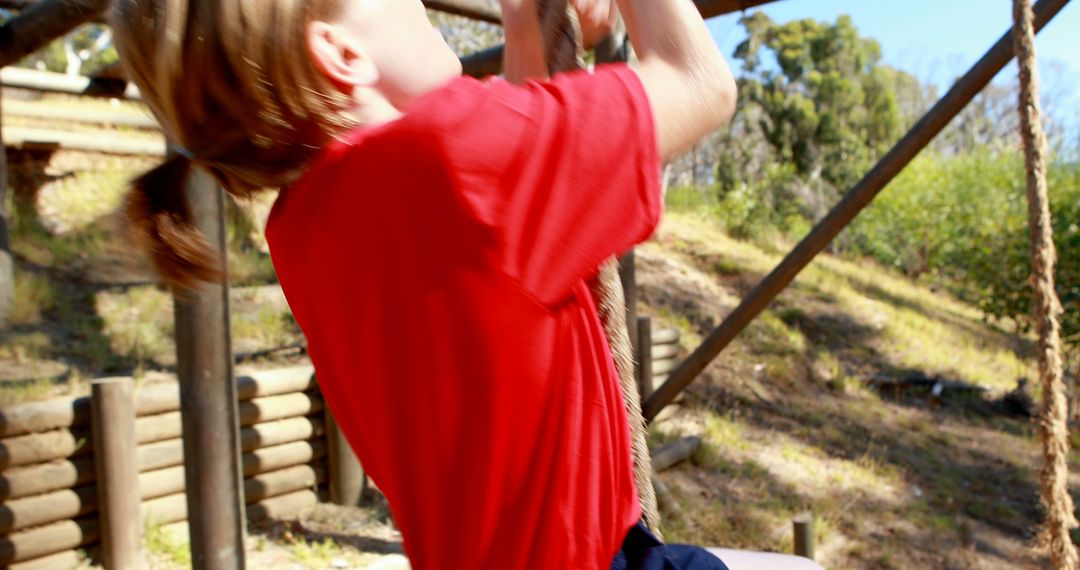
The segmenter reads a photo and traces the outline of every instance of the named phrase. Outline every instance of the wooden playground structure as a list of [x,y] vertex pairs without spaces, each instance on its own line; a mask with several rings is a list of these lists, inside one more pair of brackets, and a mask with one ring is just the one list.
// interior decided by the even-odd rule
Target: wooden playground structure
[[[229,307],[226,286],[204,283],[194,294],[175,299],[179,394],[169,395],[169,405],[145,407],[143,393],[133,399],[127,382],[103,382],[94,386],[95,397],[52,415],[0,421],[0,437],[23,437],[42,430],[69,431],[100,417],[134,423],[112,426],[94,424],[93,453],[130,458],[134,448],[136,461],[118,460],[90,467],[72,447],[64,457],[7,459],[0,469],[58,459],[68,463],[64,484],[41,486],[48,477],[29,477],[17,487],[0,476],[3,501],[64,489],[78,495],[78,487],[95,471],[99,487],[94,498],[80,497],[80,511],[89,499],[101,510],[129,513],[128,517],[82,527],[69,519],[63,536],[101,537],[103,558],[109,568],[130,568],[132,544],[137,545],[140,526],[130,524],[132,512],[138,521],[139,500],[171,499],[171,517],[184,516],[189,520],[193,561],[197,568],[231,569],[244,567],[244,522],[253,512],[244,505],[265,500],[257,490],[279,483],[258,478],[268,470],[248,467],[266,439],[281,444],[312,440],[334,429],[315,415],[322,403],[311,391],[310,370],[275,388],[262,388],[258,377],[235,382],[229,328]],[[656,350],[648,321],[636,318],[632,252],[622,261],[631,339],[639,364],[637,376],[645,421],[655,419],[795,278],[965,107],[1025,46],[1026,36],[1009,29],[786,256],[705,339],[691,355],[676,366],[665,348]],[[0,28],[0,68],[11,65],[84,23],[98,19],[109,2],[102,0],[0,0],[0,7],[21,11]],[[4,71],[0,76],[3,86],[119,98],[138,98],[138,92],[116,75],[65,81],[43,75]],[[224,200],[222,191],[207,175],[194,174],[187,183],[188,198],[201,228],[225,259]],[[142,457],[143,446],[168,444],[172,459],[182,451],[184,478],[177,472],[157,483],[162,492],[154,497],[129,493],[133,482],[142,490],[142,472],[165,465]],[[427,7],[497,25],[501,17],[485,0],[425,0]],[[329,447],[348,448],[333,437],[329,444],[309,444],[304,460],[289,464],[304,471],[298,478],[306,483],[288,491],[297,501],[312,502],[315,495],[296,496],[328,475],[307,463]],[[497,46],[462,58],[465,72],[478,77],[501,71],[502,48]],[[773,0],[695,0],[701,14],[708,18],[764,5]],[[1019,12],[1017,30],[1039,31],[1067,5],[1070,0],[1038,0],[1028,29],[1022,26]],[[0,565],[54,555],[60,551],[20,550],[0,544]],[[0,532],[12,532],[42,523],[40,515],[6,516],[0,509]],[[618,34],[598,47],[598,61],[613,61],[626,45],[626,36]],[[288,415],[266,414],[258,407],[272,398],[294,398]],[[293,422],[291,435],[270,436],[257,431],[264,422]],[[334,493],[341,502],[355,501],[356,475]],[[1066,547],[1051,539],[1054,567],[1065,567]],[[1057,536],[1069,521],[1051,517],[1051,534]],[[0,216],[0,257],[7,246],[6,226]],[[0,205],[6,191],[5,166],[0,162]],[[803,519],[801,537],[806,550],[809,523]],[[331,470],[347,455],[332,451]],[[122,433],[127,430],[131,437],[102,437],[98,433]],[[71,507],[58,508],[70,519],[89,511],[69,513]],[[88,412],[101,406],[117,406],[117,411]],[[178,497],[181,488],[186,495],[186,508]],[[1030,71],[1034,54],[1024,60]],[[55,567],[26,564],[23,568]],[[655,355],[665,364],[650,362]]]

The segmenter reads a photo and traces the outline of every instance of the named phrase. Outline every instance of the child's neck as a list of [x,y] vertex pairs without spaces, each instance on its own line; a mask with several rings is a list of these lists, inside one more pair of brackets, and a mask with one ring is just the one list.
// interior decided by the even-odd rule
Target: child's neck
[[358,92],[354,95],[356,101],[355,112],[360,124],[371,127],[394,121],[402,116],[403,112],[397,108],[386,98],[379,93],[374,91]]

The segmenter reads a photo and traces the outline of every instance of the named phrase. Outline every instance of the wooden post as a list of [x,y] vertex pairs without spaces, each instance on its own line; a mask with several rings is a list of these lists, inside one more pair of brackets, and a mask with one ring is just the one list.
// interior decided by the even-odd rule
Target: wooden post
[[[644,415],[649,422],[697,377],[799,274],[888,184],[902,170],[922,151],[1013,58],[1012,31],[1009,31],[979,60],[843,198],[779,264],[762,280],[703,342],[670,376],[643,405]],[[1070,0],[1040,0],[1035,7],[1036,30],[1042,29]]]
[[14,301],[14,262],[11,254],[9,230],[9,215],[7,205],[8,179],[7,174],[6,148],[3,143],[2,133],[0,136],[0,331],[7,327]]
[[[233,376],[227,285],[202,283],[194,291],[177,293],[174,297],[178,372],[180,391],[187,504],[191,523],[189,527],[193,566],[197,569],[216,570],[238,570],[244,567],[244,517],[236,386]],[[217,251],[225,274],[226,248],[224,192],[209,176],[199,170],[194,170],[187,181],[187,200],[198,226]]]
[[814,545],[815,547],[814,524],[814,515],[810,511],[798,514],[793,520],[794,534],[794,551],[796,555],[807,558],[811,560],[815,560]]
[[140,497],[138,493],[138,473],[134,427],[133,380],[129,378],[112,378],[94,381],[92,385],[92,425],[101,540],[101,554],[105,567],[114,570],[138,569],[143,567],[139,552],[141,539],[140,510]]
[[329,476],[329,486],[331,501],[335,504],[345,506],[358,506],[361,498],[366,477],[361,464],[341,431],[328,407],[324,413],[326,429]]
[[640,316],[637,320],[637,333],[638,341],[642,349],[638,351],[638,377],[639,389],[643,403],[651,395],[654,389],[652,368],[653,364],[652,357],[652,337],[651,318],[647,316]]

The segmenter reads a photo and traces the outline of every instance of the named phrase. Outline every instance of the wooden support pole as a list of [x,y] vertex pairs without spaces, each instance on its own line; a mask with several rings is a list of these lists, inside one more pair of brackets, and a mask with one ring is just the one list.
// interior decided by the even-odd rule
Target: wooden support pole
[[814,516],[812,512],[803,512],[793,518],[794,542],[794,553],[798,556],[804,557],[814,561],[815,557],[815,541]]
[[[644,414],[647,421],[651,420],[695,379],[741,331],[745,329],[797,276],[877,195],[923,149],[943,130],[1014,56],[1012,34],[1010,30],[980,59],[820,222],[813,229],[782,261],[770,274],[763,279],[645,403]],[[1037,30],[1043,28],[1070,0],[1040,0],[1035,7]]]
[[9,227],[9,214],[7,206],[7,199],[8,183],[6,153],[1,128],[0,130],[0,331],[5,330],[8,325],[14,301],[14,261],[11,253]]
[[[193,291],[179,293],[174,297],[178,372],[182,418],[187,503],[191,521],[189,526],[193,567],[206,570],[241,570],[244,566],[244,520],[236,384],[233,378],[227,285],[202,283]],[[186,185],[188,204],[200,229],[219,254],[222,274],[227,272],[224,194],[221,188],[204,172],[196,170],[191,173]]]
[[70,32],[77,27],[98,17],[105,10],[109,0],[39,0],[0,27],[0,68],[11,65]]
[[638,341],[643,348],[639,351],[638,368],[637,366],[639,391],[643,402],[651,395],[654,389],[652,367],[653,363],[652,328],[651,318],[647,316],[640,316],[637,320],[637,333]]
[[328,407],[325,414],[329,476],[329,488],[331,501],[335,504],[345,506],[358,506],[362,495],[366,479],[365,474],[359,460],[340,429]]
[[134,427],[135,417],[133,398],[134,381],[129,378],[111,378],[92,382],[92,430],[96,471],[96,482],[101,538],[101,554],[106,568],[112,570],[137,569],[142,567],[139,553],[141,541],[141,526],[131,523],[140,519],[139,496],[137,492],[138,472]]

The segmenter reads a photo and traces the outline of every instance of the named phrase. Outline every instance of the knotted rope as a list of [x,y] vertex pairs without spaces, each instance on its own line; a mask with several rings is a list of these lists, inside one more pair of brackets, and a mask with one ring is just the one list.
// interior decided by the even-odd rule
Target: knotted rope
[[[647,429],[642,415],[640,397],[636,380],[632,347],[627,329],[625,299],[619,273],[618,258],[612,258],[603,263],[593,287],[593,292],[597,299],[599,312],[620,380],[621,389],[631,430],[635,481],[646,527],[659,536],[660,523],[655,494],[652,484],[652,465],[647,443]],[[552,74],[584,68],[581,32],[576,13],[568,4],[567,0],[537,0],[539,15],[545,43],[545,56],[549,72]]]
[[1033,15],[1030,0],[1013,0],[1014,47],[1020,66],[1020,86],[1019,109],[1021,121],[1021,131],[1027,171],[1027,191],[1034,292],[1034,314],[1038,336],[1038,363],[1043,392],[1043,408],[1040,421],[1040,431],[1043,448],[1044,462],[1041,474],[1041,495],[1047,518],[1042,540],[1049,548],[1052,567],[1056,569],[1074,569],[1080,567],[1080,559],[1068,531],[1078,524],[1074,514],[1074,503],[1068,491],[1068,454],[1067,403],[1062,373],[1060,326],[1058,317],[1063,311],[1053,283],[1056,258],[1046,178],[1046,140],[1041,121]]

